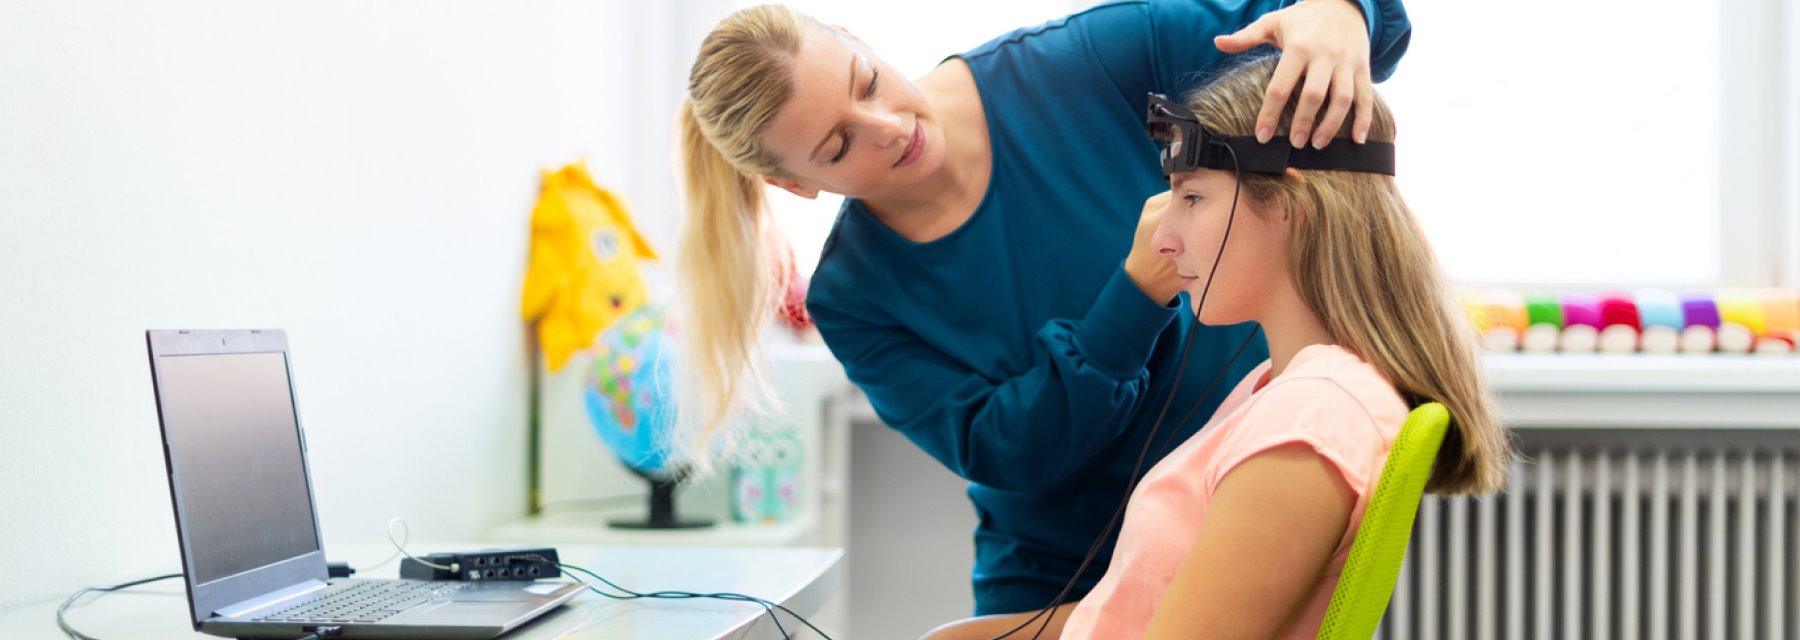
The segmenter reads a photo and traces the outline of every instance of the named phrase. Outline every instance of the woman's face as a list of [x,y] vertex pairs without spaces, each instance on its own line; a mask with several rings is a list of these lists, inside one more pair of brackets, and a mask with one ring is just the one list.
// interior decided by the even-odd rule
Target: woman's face
[[[1152,240],[1152,248],[1173,260],[1203,324],[1228,325],[1262,318],[1273,293],[1289,287],[1286,251],[1289,226],[1280,207],[1258,207],[1242,194],[1238,194],[1236,215],[1231,217],[1236,179],[1230,172],[1204,169],[1171,176],[1171,199]],[[1220,257],[1220,242],[1225,241],[1228,219],[1230,223],[1229,243]],[[1206,284],[1210,272],[1212,281],[1209,291]],[[1204,307],[1199,305],[1205,291]],[[1219,264],[1214,272],[1215,256]]]
[[764,131],[764,141],[781,157],[785,177],[769,177],[768,182],[807,198],[823,191],[861,198],[881,197],[914,183],[938,170],[944,159],[944,134],[930,103],[914,84],[874,55],[865,44],[839,29],[810,29],[795,60],[793,94]]

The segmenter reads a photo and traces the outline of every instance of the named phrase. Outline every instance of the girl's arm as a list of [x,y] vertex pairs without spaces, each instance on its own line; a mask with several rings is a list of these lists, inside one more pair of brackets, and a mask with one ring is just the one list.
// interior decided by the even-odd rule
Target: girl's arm
[[1308,445],[1292,443],[1260,452],[1229,471],[1216,488],[1200,532],[1153,616],[1146,638],[1272,638],[1317,585],[1344,536],[1357,497],[1333,465]]

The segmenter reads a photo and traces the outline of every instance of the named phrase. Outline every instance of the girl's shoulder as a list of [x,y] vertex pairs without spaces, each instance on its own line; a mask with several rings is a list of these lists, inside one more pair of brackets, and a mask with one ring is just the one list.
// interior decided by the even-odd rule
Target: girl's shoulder
[[1269,425],[1257,430],[1267,433],[1271,428],[1318,431],[1335,439],[1378,435],[1383,444],[1390,443],[1407,416],[1408,408],[1403,398],[1379,371],[1358,356],[1338,345],[1313,345],[1302,350],[1282,373],[1257,392],[1244,418]]

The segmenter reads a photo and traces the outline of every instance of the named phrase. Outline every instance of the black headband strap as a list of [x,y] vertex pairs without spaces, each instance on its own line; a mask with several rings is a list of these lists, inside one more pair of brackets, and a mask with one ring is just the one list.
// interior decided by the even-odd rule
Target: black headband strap
[[1242,171],[1280,174],[1287,168],[1315,170],[1340,170],[1395,175],[1395,148],[1392,143],[1375,141],[1358,144],[1346,139],[1338,139],[1324,149],[1317,149],[1309,146],[1295,150],[1286,140],[1277,138],[1265,143],[1248,136],[1215,136],[1207,135],[1208,144],[1200,145],[1200,166],[1219,168],[1231,167],[1230,152],[1223,147],[1228,144],[1236,153],[1236,160]]
[[1391,142],[1372,142],[1358,143],[1341,139],[1323,149],[1307,147],[1296,149],[1282,139],[1260,142],[1249,136],[1220,136],[1201,127],[1195,114],[1186,106],[1151,92],[1145,124],[1161,147],[1162,164],[1165,175],[1203,168],[1280,174],[1289,168],[1315,170],[1335,170],[1374,173],[1392,176],[1396,174],[1395,147]]

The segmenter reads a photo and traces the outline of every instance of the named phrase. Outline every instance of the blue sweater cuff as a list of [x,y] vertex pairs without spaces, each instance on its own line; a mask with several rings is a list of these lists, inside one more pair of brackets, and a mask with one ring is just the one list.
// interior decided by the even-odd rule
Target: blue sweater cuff
[[1181,301],[1179,297],[1169,305],[1159,304],[1151,299],[1129,278],[1121,263],[1102,290],[1074,336],[1077,347],[1095,367],[1118,378],[1132,377],[1142,372],[1146,367],[1160,333],[1174,318]]
[[1362,13],[1369,32],[1369,41],[1372,47],[1380,47],[1383,23],[1383,16],[1376,0],[1352,0],[1358,7]]

